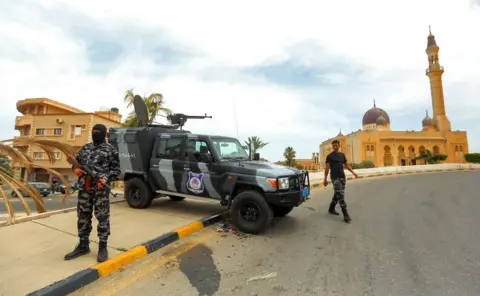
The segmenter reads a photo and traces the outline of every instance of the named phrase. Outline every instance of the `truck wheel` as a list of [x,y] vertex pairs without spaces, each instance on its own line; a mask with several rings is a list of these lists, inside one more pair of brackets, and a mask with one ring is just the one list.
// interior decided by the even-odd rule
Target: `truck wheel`
[[129,180],[124,188],[124,195],[127,202],[130,207],[140,209],[146,208],[150,206],[153,200],[154,195],[153,192],[145,181],[137,177],[136,177]]
[[283,217],[289,214],[293,209],[293,207],[277,206],[272,206],[274,217]]
[[181,201],[185,199],[185,197],[173,196],[169,196],[169,198],[173,201]]
[[262,195],[256,191],[245,191],[235,196],[231,209],[231,215],[234,225],[241,231],[252,234],[257,234],[266,230],[271,224],[273,217],[273,211]]

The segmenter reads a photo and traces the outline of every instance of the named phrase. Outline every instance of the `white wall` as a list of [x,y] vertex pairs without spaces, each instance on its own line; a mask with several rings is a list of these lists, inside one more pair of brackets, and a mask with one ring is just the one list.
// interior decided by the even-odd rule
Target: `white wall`
[[[427,165],[405,166],[395,166],[385,167],[366,169],[358,169],[354,170],[358,176],[362,176],[371,174],[390,173],[396,173],[418,171],[438,170],[451,169],[472,169],[470,168],[480,169],[480,164],[443,164]],[[324,172],[320,172],[316,173],[310,173],[310,181],[317,180],[323,180],[324,176]],[[347,170],[345,170],[345,174],[347,177],[353,175]]]

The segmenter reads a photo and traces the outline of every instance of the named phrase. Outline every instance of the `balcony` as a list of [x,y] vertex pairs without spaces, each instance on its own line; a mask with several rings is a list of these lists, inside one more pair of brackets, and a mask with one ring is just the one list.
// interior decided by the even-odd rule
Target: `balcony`
[[431,72],[442,72],[443,74],[444,68],[443,66],[432,66],[434,67],[429,67],[425,70],[427,74]]
[[25,115],[23,116],[18,116],[16,117],[15,126],[16,129],[20,127],[31,125],[30,126],[33,124],[33,115]]
[[31,136],[30,135],[27,135],[23,136],[15,136],[13,139],[13,147],[29,146],[27,144],[23,144],[19,143],[20,141],[25,140],[31,138]]

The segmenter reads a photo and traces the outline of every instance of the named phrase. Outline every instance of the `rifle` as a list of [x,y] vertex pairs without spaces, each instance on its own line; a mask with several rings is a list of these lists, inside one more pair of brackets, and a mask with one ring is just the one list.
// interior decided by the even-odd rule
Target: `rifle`
[[[94,179],[98,179],[98,177],[89,167],[84,165],[80,165],[76,160],[76,159],[70,156],[68,156],[66,160],[74,166],[81,169],[82,170],[87,173],[87,177],[89,175]],[[107,189],[108,189],[109,193],[115,198],[117,197],[118,193],[113,193],[111,190],[110,186],[106,184],[102,185]]]

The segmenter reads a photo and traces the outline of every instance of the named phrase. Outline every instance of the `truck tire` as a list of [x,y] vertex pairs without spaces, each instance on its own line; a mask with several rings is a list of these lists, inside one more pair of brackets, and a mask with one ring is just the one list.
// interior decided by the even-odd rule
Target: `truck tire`
[[293,207],[277,206],[272,206],[274,217],[283,217],[289,214],[293,209]]
[[181,201],[185,199],[185,197],[173,196],[169,196],[169,198],[173,201]]
[[124,195],[127,202],[129,206],[133,208],[140,209],[146,208],[150,206],[152,202],[154,197],[154,193],[145,181],[139,177],[135,177],[126,182],[127,183],[124,189]]
[[271,224],[273,217],[273,212],[270,206],[266,201],[262,194],[256,191],[243,191],[234,198],[231,209],[231,215],[234,225],[243,232],[251,234],[258,234],[264,232]]

